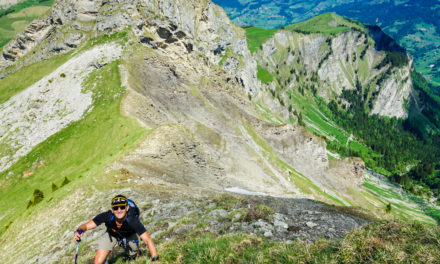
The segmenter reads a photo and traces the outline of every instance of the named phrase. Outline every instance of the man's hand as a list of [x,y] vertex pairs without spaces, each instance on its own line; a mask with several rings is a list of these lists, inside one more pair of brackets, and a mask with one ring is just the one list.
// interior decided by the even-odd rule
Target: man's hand
[[74,234],[73,238],[73,242],[78,242],[80,241],[82,236],[84,235],[84,231],[80,229],[79,229],[75,231]]
[[[78,227],[76,231],[74,232],[73,241],[74,242],[80,241],[82,236],[84,235],[84,231],[85,232],[92,229],[97,227],[97,226],[93,220],[90,220],[90,221]],[[82,232],[77,232],[80,231]]]

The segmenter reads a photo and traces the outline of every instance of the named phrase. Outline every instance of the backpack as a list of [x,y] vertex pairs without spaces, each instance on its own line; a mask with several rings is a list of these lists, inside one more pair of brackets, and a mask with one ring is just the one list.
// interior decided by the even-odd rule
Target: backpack
[[140,210],[137,206],[133,200],[128,199],[128,204],[130,208],[129,209],[127,213],[127,217],[135,218],[139,218],[140,214]]

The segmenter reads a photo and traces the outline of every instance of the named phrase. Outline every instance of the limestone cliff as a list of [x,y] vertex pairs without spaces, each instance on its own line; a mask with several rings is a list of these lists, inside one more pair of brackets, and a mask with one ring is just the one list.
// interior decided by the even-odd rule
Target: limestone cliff
[[[254,52],[259,63],[276,77],[272,89],[281,90],[285,92],[302,87],[310,90],[327,101],[338,100],[343,90],[362,90],[365,100],[369,102],[369,110],[371,114],[377,114],[391,117],[404,118],[408,117],[408,103],[412,89],[410,74],[412,67],[412,61],[394,41],[377,28],[369,29],[353,24],[351,29],[343,30],[334,34],[296,30],[280,30],[271,38],[262,45],[262,49]],[[340,26],[336,21],[341,18],[333,14],[329,14],[336,19],[327,26],[334,29]],[[403,63],[394,63],[390,56],[401,56]]]

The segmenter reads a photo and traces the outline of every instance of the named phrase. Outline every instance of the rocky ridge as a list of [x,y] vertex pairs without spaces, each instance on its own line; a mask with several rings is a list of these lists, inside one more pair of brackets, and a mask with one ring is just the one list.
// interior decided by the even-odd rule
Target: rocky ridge
[[[198,226],[205,226],[204,231],[218,234],[229,233],[243,233],[265,237],[272,241],[281,241],[289,243],[297,239],[308,242],[314,241],[320,238],[334,239],[342,237],[347,231],[357,228],[368,222],[366,219],[342,212],[323,204],[304,199],[286,199],[267,196],[238,196],[232,198],[225,195],[216,200],[198,201],[172,201],[165,203],[160,200],[152,200],[152,208],[145,211],[142,217],[146,219],[153,216],[156,220],[146,226],[149,230],[154,230],[151,237],[160,237],[167,240],[176,236],[185,236],[187,232],[194,232]],[[187,223],[181,224],[183,219],[193,219]],[[322,230],[328,230],[324,234]],[[161,226],[156,225],[163,222]]]
[[[73,1],[62,0],[55,2],[49,15],[33,23],[42,24],[39,36],[20,45],[20,36],[3,50],[3,55],[18,47],[22,53],[13,58],[3,56],[3,63],[16,65],[15,70],[21,66],[78,48],[90,38],[104,33],[110,34],[122,31],[129,32],[130,40],[125,48],[129,54],[133,46],[140,47],[139,53],[123,58],[131,63],[121,73],[128,91],[122,106],[124,112],[136,118],[148,128],[158,130],[146,138],[140,148],[129,154],[112,168],[125,169],[146,181],[199,186],[208,186],[218,189],[238,187],[264,193],[296,197],[316,198],[323,195],[297,186],[300,179],[309,179],[311,184],[338,198],[343,204],[347,190],[358,188],[362,182],[363,162],[348,160],[328,162],[325,142],[293,124],[280,127],[268,123],[249,101],[248,94],[261,97],[260,84],[256,77],[256,63],[247,48],[244,31],[231,23],[222,9],[206,0],[182,1]],[[290,50],[299,49],[304,63],[304,69],[310,72],[318,70],[319,57],[325,53],[314,52],[329,39],[322,37],[301,36],[298,46],[298,37],[283,30],[264,45],[261,56],[281,65],[283,61],[275,61],[273,55],[285,45],[293,45]],[[334,43],[346,41],[362,42],[362,36],[352,32],[337,37]],[[321,64],[330,68],[330,61],[338,59],[331,56]],[[40,43],[31,54],[27,51],[36,43]],[[293,61],[293,56],[285,56],[289,62]],[[270,98],[268,103],[273,104],[277,99]],[[270,147],[265,146],[260,139],[268,142]],[[288,113],[284,117],[285,123],[289,118]],[[344,83],[349,81],[338,77]],[[326,93],[323,87],[319,93]]]
[[[34,22],[25,29],[24,33],[19,34],[17,38],[4,47],[0,59],[0,71],[10,66],[38,45],[44,42],[39,48],[39,53],[30,54],[21,64],[25,65],[48,58],[56,54],[67,52],[75,48],[88,37],[104,33],[110,34],[131,26],[142,42],[150,45],[155,48],[160,47],[165,48],[169,45],[184,45],[189,52],[195,51],[204,55],[211,62],[217,64],[222,58],[226,49],[230,49],[235,56],[227,58],[225,69],[230,73],[251,93],[259,92],[259,83],[256,78],[256,63],[251,57],[246,45],[244,31],[230,21],[226,14],[221,8],[209,1],[203,0],[189,2],[181,1],[127,1],[105,0],[94,1],[82,0],[77,1],[59,0],[54,3],[50,14]],[[180,43],[179,39],[185,39]],[[3,77],[8,73],[7,69]]]

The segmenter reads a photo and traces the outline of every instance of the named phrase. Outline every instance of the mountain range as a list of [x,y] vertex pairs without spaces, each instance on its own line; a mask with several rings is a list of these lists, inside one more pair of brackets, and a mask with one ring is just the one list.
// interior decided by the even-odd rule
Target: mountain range
[[[76,227],[107,208],[109,199],[120,192],[132,197],[141,208],[141,219],[164,254],[163,263],[206,263],[269,262],[273,251],[279,252],[280,263],[324,261],[346,262],[368,260],[372,254],[382,260],[381,249],[388,250],[390,244],[373,241],[379,250],[360,249],[359,259],[345,257],[348,240],[362,248],[364,241],[355,237],[385,234],[393,238],[395,229],[417,234],[411,242],[401,233],[390,260],[428,262],[438,255],[439,188],[439,100],[415,68],[410,54],[377,26],[370,26],[328,12],[301,23],[287,25],[281,29],[243,28],[234,24],[222,8],[207,0],[130,1],[126,0],[58,0],[2,47],[0,59],[0,209],[0,263],[63,263],[71,261],[75,248],[70,236]],[[86,262],[93,259],[93,246],[102,230],[87,232],[80,249]],[[427,248],[424,254],[415,253],[406,243]],[[295,252],[316,252],[308,255],[291,255]],[[30,12],[34,5],[16,12]],[[122,263],[116,254],[111,261]],[[13,20],[14,11],[4,16]]]
[[439,39],[440,4],[435,0],[425,1],[408,0],[396,1],[389,0],[383,1],[355,1],[351,0],[335,1],[331,0],[323,1],[302,1],[298,0],[280,1],[273,1],[237,0],[231,1],[215,0],[214,2],[223,7],[233,21],[239,25],[246,26],[250,25],[270,29],[304,21],[326,12],[335,12],[339,15],[360,21],[367,24],[380,26],[384,32],[394,38],[401,46],[405,48],[413,55],[416,69],[428,79],[437,93],[440,84]]

